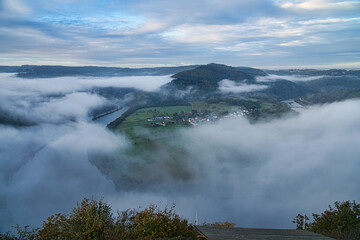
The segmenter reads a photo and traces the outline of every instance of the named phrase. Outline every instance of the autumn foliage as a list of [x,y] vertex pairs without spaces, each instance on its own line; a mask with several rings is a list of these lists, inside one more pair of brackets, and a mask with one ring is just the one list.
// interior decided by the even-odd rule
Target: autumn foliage
[[[94,239],[98,240],[129,239],[196,239],[197,235],[196,229],[184,219],[182,219],[174,212],[174,206],[161,210],[153,204],[143,210],[139,209],[128,210],[123,212],[118,212],[116,216],[113,216],[111,206],[100,200],[85,198],[82,202],[77,204],[70,214],[66,215],[60,214],[56,214],[49,217],[44,222],[42,228],[29,231],[28,228],[18,230],[18,236],[13,236],[9,233],[0,235],[0,239],[13,240],[50,240],[54,239],[69,240],[77,239],[82,240],[90,240]],[[26,231],[29,236],[25,238],[19,238]]]
[[[306,223],[306,229],[314,232],[338,239],[350,240],[351,239],[360,239],[360,204],[358,204],[354,201],[346,201],[344,202],[335,202],[333,207],[329,205],[329,209],[320,214],[312,214],[313,218],[313,222]],[[294,219],[294,223],[296,223],[298,229],[301,229],[303,224],[303,218],[300,214]]]

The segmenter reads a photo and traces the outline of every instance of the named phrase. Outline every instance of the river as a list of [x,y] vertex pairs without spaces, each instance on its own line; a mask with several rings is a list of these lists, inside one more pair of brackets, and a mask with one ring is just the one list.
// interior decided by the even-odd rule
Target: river
[[121,115],[129,109],[130,108],[126,106],[112,113],[105,115],[94,120],[92,121],[94,122],[104,126],[108,125],[110,123],[121,116]]
[[291,109],[297,112],[300,112],[305,110],[306,108],[302,105],[297,102],[293,99],[288,99],[290,100],[285,100],[281,102],[288,104],[289,107],[291,107]]

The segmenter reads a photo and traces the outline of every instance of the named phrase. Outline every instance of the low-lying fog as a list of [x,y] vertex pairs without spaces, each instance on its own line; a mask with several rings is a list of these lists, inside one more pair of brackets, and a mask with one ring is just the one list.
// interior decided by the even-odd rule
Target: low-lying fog
[[[353,100],[311,108],[294,117],[260,124],[250,124],[246,119],[235,119],[178,131],[178,137],[170,142],[186,152],[189,158],[180,162],[175,159],[150,163],[136,159],[142,171],[128,178],[140,178],[149,184],[145,187],[134,184],[115,190],[114,183],[101,173],[88,159],[91,154],[104,155],[117,154],[124,162],[122,171],[131,175],[131,169],[127,163],[132,159],[124,153],[130,144],[124,136],[114,134],[103,127],[92,122],[87,115],[90,110],[108,102],[105,98],[87,91],[93,86],[104,86],[133,87],[153,92],[163,84],[170,81],[169,77],[114,78],[108,79],[76,78],[30,79],[19,79],[3,73],[0,77],[0,112],[37,121],[39,124],[25,127],[0,126],[0,231],[5,231],[15,224],[38,226],[50,215],[58,212],[67,213],[84,197],[102,197],[116,209],[124,210],[154,203],[163,207],[167,204],[176,203],[177,213],[193,222],[197,210],[200,222],[233,221],[237,226],[248,227],[293,228],[292,218],[299,213],[321,212],[336,200],[360,200],[360,147],[360,100]],[[186,179],[180,174],[187,174]]]
[[224,93],[239,93],[257,91],[263,90],[269,87],[265,85],[247,84],[239,84],[233,81],[226,79],[225,79],[219,82],[219,90]]
[[271,74],[264,76],[260,76],[255,79],[259,82],[265,82],[281,80],[286,80],[296,82],[304,82],[316,80],[326,77],[324,76],[311,76],[293,75],[279,75]]

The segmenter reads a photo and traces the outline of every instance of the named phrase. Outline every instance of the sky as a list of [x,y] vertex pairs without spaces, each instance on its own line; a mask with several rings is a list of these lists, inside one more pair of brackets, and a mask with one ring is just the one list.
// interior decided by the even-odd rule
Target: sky
[[245,66],[265,68],[312,67],[323,68],[360,68],[360,1],[326,0],[187,0],[180,1],[149,0],[0,0],[0,65],[20,65],[25,64],[48,65],[89,65],[135,67],[173,66],[216,62],[236,66]]

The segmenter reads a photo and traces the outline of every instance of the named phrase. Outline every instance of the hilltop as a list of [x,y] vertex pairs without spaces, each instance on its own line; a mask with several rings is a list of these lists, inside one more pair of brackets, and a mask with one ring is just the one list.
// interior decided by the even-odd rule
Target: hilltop
[[213,91],[217,90],[219,82],[225,79],[232,80],[236,82],[250,83],[254,83],[254,74],[245,73],[244,69],[240,70],[236,68],[220,64],[211,63],[211,64],[200,66],[194,69],[178,73],[172,76],[175,79],[170,83],[179,89],[185,89],[189,87],[193,87],[198,90],[205,91]]

